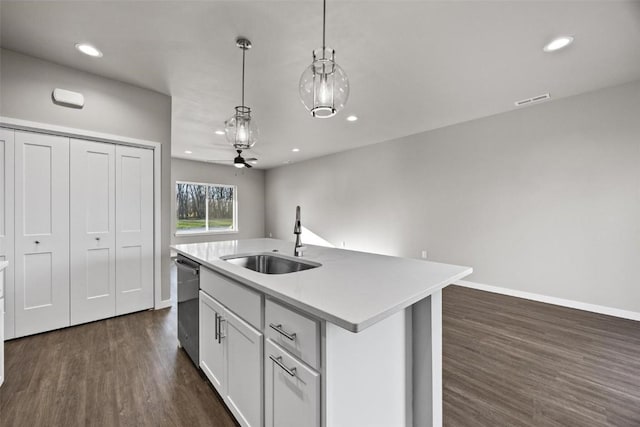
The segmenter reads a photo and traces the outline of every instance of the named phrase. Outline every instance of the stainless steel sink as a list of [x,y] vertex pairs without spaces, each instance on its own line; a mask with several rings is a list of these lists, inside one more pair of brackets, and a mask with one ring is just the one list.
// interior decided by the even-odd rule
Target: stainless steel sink
[[319,267],[321,264],[315,262],[292,259],[282,255],[271,253],[258,253],[260,254],[238,255],[234,255],[220,258],[227,262],[264,274],[282,274],[298,272]]

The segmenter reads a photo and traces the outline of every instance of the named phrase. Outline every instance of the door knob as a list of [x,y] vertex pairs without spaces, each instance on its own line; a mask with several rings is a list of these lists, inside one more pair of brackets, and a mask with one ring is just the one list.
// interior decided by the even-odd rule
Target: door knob
[[100,241],[100,237],[96,237],[95,239],[96,241]]
[[37,241],[36,239],[35,244],[40,244],[40,241]]

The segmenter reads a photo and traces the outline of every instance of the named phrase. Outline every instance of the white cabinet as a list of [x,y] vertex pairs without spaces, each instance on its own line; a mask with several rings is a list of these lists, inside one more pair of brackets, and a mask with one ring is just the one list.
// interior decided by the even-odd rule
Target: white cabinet
[[268,338],[265,345],[265,427],[320,427],[320,374],[302,363]]
[[115,286],[116,282],[115,235],[115,145],[81,140],[71,140],[70,153],[70,198],[71,208],[70,213],[71,231],[70,300],[71,324],[83,323],[114,316],[116,312]]
[[5,340],[151,308],[154,304],[154,229],[159,226],[154,217],[154,151],[150,149],[0,128],[0,261],[7,261],[5,300]]
[[[0,387],[4,381],[4,322],[5,318],[4,307],[4,299],[0,297]],[[2,280],[1,276],[4,272],[0,272],[0,280]]]
[[225,400],[228,404],[229,408],[241,425],[257,427],[262,425],[262,403],[263,395],[262,391],[263,341],[263,334],[253,328],[231,312],[227,310],[221,322],[221,331],[226,342],[227,370]]
[[4,339],[9,339],[14,338],[15,334],[14,323],[14,282],[13,278],[14,248],[14,196],[15,192],[14,185],[14,130],[0,129],[0,169],[0,204],[0,261],[8,261],[9,265],[4,272],[4,305],[5,309],[4,328]]
[[4,381],[4,323],[5,319],[4,306],[5,299],[4,298],[4,279],[5,269],[0,267],[0,387]]
[[154,198],[153,175],[153,150],[118,145],[115,150],[116,164],[115,170],[116,178],[116,265],[116,315],[147,309],[153,307],[153,242],[154,219],[153,202]]
[[219,336],[219,327],[218,318],[224,314],[225,310],[218,302],[201,291],[199,299],[199,343],[200,367],[221,396],[224,396],[225,354],[224,347]]
[[263,334],[231,312],[210,296],[200,291],[200,366],[221,396],[240,424],[247,427],[259,427],[263,425],[262,361],[263,347]]
[[70,148],[71,194],[71,324],[83,323],[150,308],[153,304],[153,160],[151,150],[73,139]]
[[316,369],[320,369],[320,326],[319,322],[292,310],[270,299],[266,299],[265,304],[265,337],[270,339],[299,359]]
[[25,132],[15,132],[15,311],[15,336],[21,336],[69,326],[69,138]]

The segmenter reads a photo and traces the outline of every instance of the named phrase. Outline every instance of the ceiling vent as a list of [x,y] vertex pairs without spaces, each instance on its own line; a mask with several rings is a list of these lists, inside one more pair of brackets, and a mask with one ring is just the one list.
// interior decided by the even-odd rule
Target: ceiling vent
[[521,100],[515,102],[515,106],[519,107],[531,104],[536,103],[550,99],[550,95],[551,94],[548,93],[540,95],[534,97]]

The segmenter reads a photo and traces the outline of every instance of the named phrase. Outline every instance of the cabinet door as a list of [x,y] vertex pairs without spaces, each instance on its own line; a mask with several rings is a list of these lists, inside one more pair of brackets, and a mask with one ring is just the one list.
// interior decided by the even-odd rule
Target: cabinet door
[[16,337],[69,326],[69,138],[25,132],[15,132],[15,317]]
[[79,140],[71,140],[70,151],[70,182],[71,264],[70,268],[71,324],[82,323],[115,316],[115,294],[115,145]]
[[14,322],[14,283],[13,279],[14,263],[14,195],[15,191],[14,184],[14,130],[0,129],[0,173],[0,261],[8,261],[9,265],[5,270],[4,296],[6,314],[4,328],[4,339],[11,339],[15,337]]
[[229,408],[239,422],[244,427],[261,427],[263,423],[263,394],[262,389],[263,344],[262,334],[231,312],[226,310],[222,323],[223,340],[226,345],[226,355],[227,365],[225,394],[224,398]]
[[116,146],[116,311],[117,315],[153,308],[153,229],[154,225],[153,202],[154,198],[153,179],[153,150],[122,146]]
[[200,290],[199,297],[199,343],[200,367],[221,396],[225,395],[224,384],[225,386],[225,356],[224,341],[217,338],[217,316],[223,315],[225,310],[219,303]]
[[301,426],[314,427],[320,427],[320,374],[300,362],[267,338],[265,346],[265,427],[297,427]]

